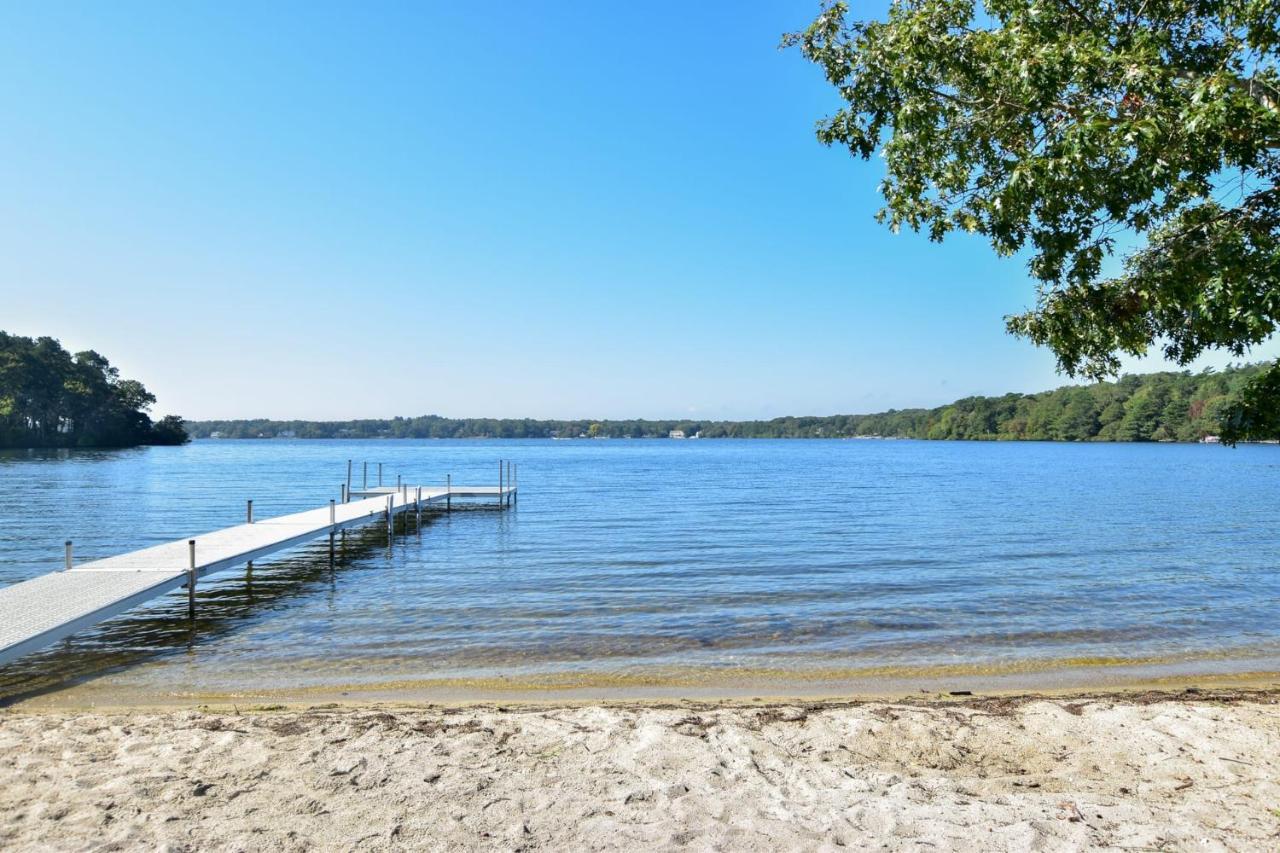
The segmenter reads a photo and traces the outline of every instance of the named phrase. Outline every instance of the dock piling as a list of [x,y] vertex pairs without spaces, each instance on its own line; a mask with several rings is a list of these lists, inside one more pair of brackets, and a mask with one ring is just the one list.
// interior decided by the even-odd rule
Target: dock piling
[[383,463],[377,463],[378,467],[378,482],[377,484],[380,488],[383,484],[383,477],[382,473]]
[[421,507],[422,493],[421,485],[416,488],[415,501],[415,511],[416,517],[415,528],[419,536],[421,535],[421,531],[422,511]]
[[446,512],[451,512],[451,474],[446,474]]
[[73,566],[73,558],[72,553],[73,547],[71,539],[65,542],[65,571],[71,571]]
[[196,565],[196,540],[192,539],[188,540],[189,556],[188,579],[187,587],[188,589],[188,608],[189,618],[194,620],[195,616],[195,592],[197,576]]
[[349,459],[347,467],[347,474],[345,488],[342,493],[343,497],[343,503],[347,503],[349,498],[352,474],[352,464],[353,460]]
[[329,511],[330,529],[328,537],[329,545],[329,553],[330,565],[333,565],[335,554],[335,540],[336,514],[336,507],[334,499],[330,499],[329,504]]
[[367,461],[362,462],[363,467],[362,490],[367,492],[368,484],[368,465]]
[[253,500],[249,499],[246,503],[246,523],[250,524],[254,524],[253,513]]

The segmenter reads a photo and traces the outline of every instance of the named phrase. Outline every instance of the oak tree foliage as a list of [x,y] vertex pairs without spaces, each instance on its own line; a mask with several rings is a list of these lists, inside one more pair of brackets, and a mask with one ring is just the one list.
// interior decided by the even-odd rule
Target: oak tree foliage
[[[808,29],[783,38],[822,68],[845,105],[818,124],[818,139],[867,159],[879,153],[885,164],[879,219],[894,230],[905,226],[941,240],[956,229],[983,235],[1001,256],[1025,252],[1038,290],[1034,309],[1006,319],[1009,330],[1053,350],[1065,374],[1097,379],[1117,373],[1121,354],[1143,355],[1155,348],[1183,366],[1210,349],[1242,356],[1274,333],[1280,314],[1280,83],[1275,64],[1280,45],[1280,3],[1275,0],[942,0],[895,0],[881,19],[855,20],[844,2],[827,3]],[[1224,439],[1271,437],[1280,426],[1280,366],[1274,364],[1223,416]],[[1104,259],[1114,252],[1124,256],[1119,273],[1105,274]]]

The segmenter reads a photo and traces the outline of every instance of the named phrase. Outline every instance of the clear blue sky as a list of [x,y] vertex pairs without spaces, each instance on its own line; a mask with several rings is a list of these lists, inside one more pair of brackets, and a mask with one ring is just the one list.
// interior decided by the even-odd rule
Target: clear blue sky
[[158,415],[333,418],[422,414],[555,417],[693,416],[738,418],[870,411],[1062,384],[1049,355],[1003,333],[1002,316],[1030,305],[1034,292],[1020,260],[1000,261],[972,237],[935,245],[915,235],[893,236],[872,221],[881,166],[818,145],[812,124],[837,104],[817,69],[777,47],[781,32],[803,26],[818,6],[810,1],[737,3],[188,3],[6,4],[0,14],[0,329],[59,337],[71,349],[96,348],[159,395]]

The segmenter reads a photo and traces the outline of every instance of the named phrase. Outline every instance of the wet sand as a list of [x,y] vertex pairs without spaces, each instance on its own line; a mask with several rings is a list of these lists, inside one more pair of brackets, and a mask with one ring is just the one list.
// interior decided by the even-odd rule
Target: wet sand
[[976,695],[1141,690],[1181,690],[1187,687],[1280,688],[1280,658],[1273,654],[1158,659],[1104,658],[1049,660],[1030,659],[1011,663],[918,666],[766,668],[752,667],[658,667],[554,671],[520,674],[459,676],[396,677],[394,667],[343,672],[331,660],[309,667],[302,661],[285,673],[264,673],[248,679],[199,669],[177,670],[167,661],[106,668],[88,662],[81,674],[12,670],[7,681],[0,681],[0,708],[15,706],[29,709],[178,708],[220,704],[297,705],[397,702],[428,703],[544,702],[567,704],[626,701],[679,700],[721,701],[769,698],[810,701],[851,698],[946,697],[954,691],[968,691]]
[[35,710],[30,704],[0,712],[0,847],[17,850],[138,849],[206,850],[413,849],[554,850],[576,849],[831,850],[843,848],[1005,850],[1103,848],[1265,850],[1280,846],[1280,689],[1206,688],[1195,690],[991,697],[915,697],[861,701],[649,702],[513,705],[332,704],[309,707],[98,710]]

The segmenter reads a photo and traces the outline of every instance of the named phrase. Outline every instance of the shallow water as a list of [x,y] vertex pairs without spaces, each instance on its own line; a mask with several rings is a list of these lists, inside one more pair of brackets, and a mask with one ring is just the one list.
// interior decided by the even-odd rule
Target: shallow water
[[810,673],[1033,669],[1061,662],[1202,660],[1207,671],[1280,652],[1280,545],[1273,520],[1280,501],[1280,447],[882,441],[270,441],[200,441],[180,449],[0,454],[0,585],[60,568],[64,539],[73,539],[78,562],[241,522],[247,497],[259,518],[321,505],[337,493],[348,459],[383,461],[386,481],[492,483],[501,457],[520,462],[521,501],[509,512],[457,512],[432,518],[419,535],[353,535],[333,568],[321,543],[258,563],[250,580],[238,569],[201,583],[197,623],[185,618],[185,593],[176,593],[0,672],[0,696],[11,698],[89,678],[139,691],[225,691],[442,679],[663,680],[726,671]]

